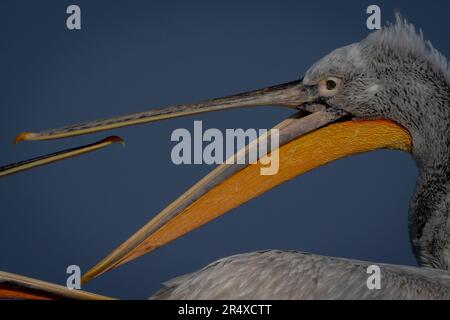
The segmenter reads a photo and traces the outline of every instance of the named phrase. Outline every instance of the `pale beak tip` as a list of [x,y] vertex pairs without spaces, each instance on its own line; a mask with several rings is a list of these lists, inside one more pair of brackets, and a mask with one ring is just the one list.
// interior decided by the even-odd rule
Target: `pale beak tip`
[[33,140],[31,139],[37,134],[30,132],[23,132],[16,136],[16,137],[14,141],[14,144],[17,144],[23,141],[29,140]]

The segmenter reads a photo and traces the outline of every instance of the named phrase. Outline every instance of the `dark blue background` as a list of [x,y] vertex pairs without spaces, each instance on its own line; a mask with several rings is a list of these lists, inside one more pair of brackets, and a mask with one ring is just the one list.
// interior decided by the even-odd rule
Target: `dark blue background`
[[[26,143],[13,147],[12,141],[16,134],[24,130],[35,131],[107,116],[120,115],[162,106],[225,95],[298,79],[312,63],[333,49],[359,40],[367,35],[365,10],[372,1],[204,1],[2,1],[0,6],[0,162],[4,164],[94,141],[111,133],[50,142]],[[78,264],[85,270],[107,254],[211,169],[207,166],[174,166],[170,159],[170,133],[177,128],[184,127],[191,130],[195,119],[203,120],[205,128],[270,128],[292,112],[280,109],[264,108],[211,114],[112,131],[127,140],[126,148],[116,147],[0,180],[0,269],[63,284],[66,278],[65,269],[70,264]],[[343,160],[317,170],[278,188],[202,228],[159,250],[95,280],[83,289],[122,298],[145,298],[160,287],[162,282],[178,275],[193,271],[218,258],[259,249],[297,249],[319,254],[399,264],[415,265],[408,237],[408,209],[418,172],[410,156],[399,152],[380,151]],[[450,3],[446,1],[376,1],[382,7],[383,21],[393,21],[395,9],[423,29],[427,38],[446,55],[450,55],[450,44],[448,40]],[[82,8],[82,31],[66,30],[66,7],[74,2]]]

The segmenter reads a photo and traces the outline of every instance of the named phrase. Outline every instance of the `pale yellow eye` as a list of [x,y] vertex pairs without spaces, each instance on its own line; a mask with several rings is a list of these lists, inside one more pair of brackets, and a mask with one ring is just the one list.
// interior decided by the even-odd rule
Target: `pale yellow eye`
[[337,93],[342,83],[342,79],[335,77],[328,77],[328,78],[321,80],[318,85],[319,89],[319,94],[322,96],[331,96]]

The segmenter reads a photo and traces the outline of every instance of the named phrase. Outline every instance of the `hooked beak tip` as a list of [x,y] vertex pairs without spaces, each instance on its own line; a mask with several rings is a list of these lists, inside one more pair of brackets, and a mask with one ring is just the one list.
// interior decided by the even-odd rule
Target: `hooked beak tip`
[[125,141],[124,139],[118,136],[111,136],[106,138],[101,142],[121,143],[120,144],[124,147],[126,146]]
[[31,132],[23,132],[16,136],[16,137],[14,141],[14,144],[17,144],[23,141],[27,140],[31,140],[35,134]]

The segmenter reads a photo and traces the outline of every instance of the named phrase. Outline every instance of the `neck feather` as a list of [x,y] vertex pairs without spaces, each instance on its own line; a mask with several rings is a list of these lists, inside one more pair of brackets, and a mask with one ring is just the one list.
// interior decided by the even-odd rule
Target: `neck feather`
[[410,216],[410,232],[412,244],[417,258],[420,265],[435,268],[446,270],[450,270],[450,163],[448,158],[439,163],[435,163],[432,167],[422,167],[417,189],[416,193],[412,201]]

